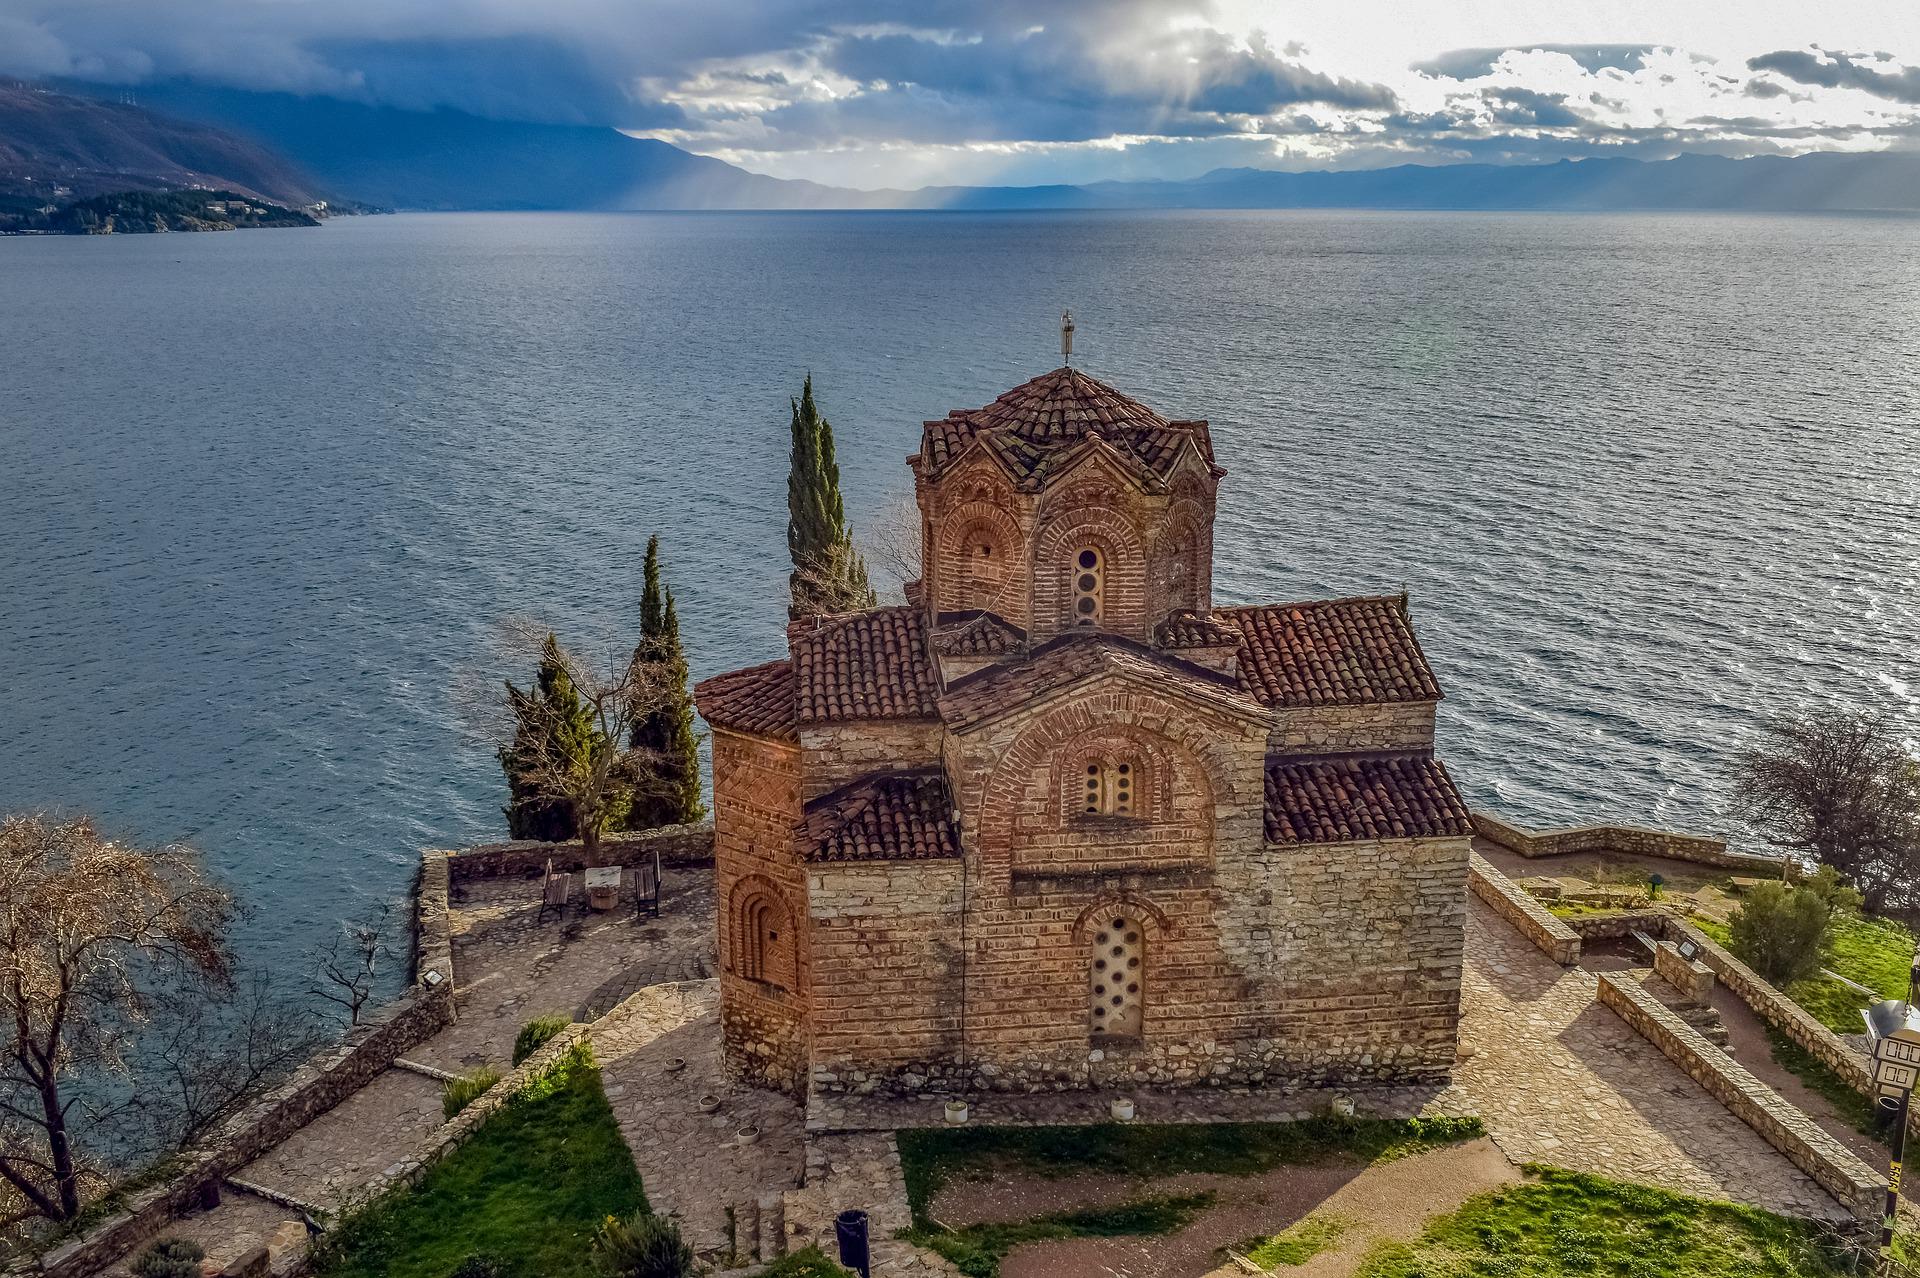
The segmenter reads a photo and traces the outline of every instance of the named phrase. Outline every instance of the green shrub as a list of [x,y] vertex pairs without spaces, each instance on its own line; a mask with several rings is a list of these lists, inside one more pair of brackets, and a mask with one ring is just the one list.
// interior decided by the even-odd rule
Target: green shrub
[[592,1242],[595,1264],[599,1272],[613,1278],[687,1278],[695,1272],[693,1252],[683,1241],[677,1227],[670,1219],[643,1211],[622,1220],[609,1216]]
[[446,1118],[452,1118],[501,1079],[502,1075],[498,1069],[490,1066],[482,1066],[445,1084],[443,1091],[443,1113]]
[[512,1065],[517,1067],[568,1026],[570,1020],[567,1016],[555,1014],[533,1018],[522,1026],[515,1040],[512,1056]]
[[504,1262],[498,1257],[488,1253],[478,1252],[466,1257],[450,1274],[448,1278],[507,1278],[508,1270]]
[[1822,965],[1830,939],[1832,916],[1828,903],[1819,890],[1770,881],[1754,885],[1730,920],[1731,946],[1738,957],[1772,983],[1781,985],[1813,975]]
[[780,1258],[763,1271],[761,1278],[853,1278],[851,1272],[831,1260],[816,1247],[810,1246]]
[[171,1238],[157,1241],[142,1251],[130,1267],[137,1278],[200,1278],[201,1268],[200,1263],[205,1255],[204,1249],[190,1240]]

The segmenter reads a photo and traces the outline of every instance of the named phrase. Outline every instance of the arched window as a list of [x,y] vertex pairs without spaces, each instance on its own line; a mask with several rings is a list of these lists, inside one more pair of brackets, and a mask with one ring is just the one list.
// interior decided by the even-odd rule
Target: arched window
[[1090,967],[1090,1032],[1095,1035],[1138,1037],[1142,1034],[1145,943],[1140,919],[1127,914],[1116,913],[1099,919],[1094,930]]
[[1083,813],[1093,815],[1132,816],[1135,810],[1134,803],[1137,770],[1131,761],[1110,762],[1103,760],[1091,760],[1086,764]]
[[1091,626],[1100,622],[1103,612],[1104,562],[1102,553],[1096,548],[1086,547],[1077,552],[1074,567],[1073,588],[1071,593],[1073,625]]
[[735,912],[733,943],[735,974],[744,979],[791,989],[795,978],[794,943],[786,925],[787,912],[777,898],[762,890],[747,894]]

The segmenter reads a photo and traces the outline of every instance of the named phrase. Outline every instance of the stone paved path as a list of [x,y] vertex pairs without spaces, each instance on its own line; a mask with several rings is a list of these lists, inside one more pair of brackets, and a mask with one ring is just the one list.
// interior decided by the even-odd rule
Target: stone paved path
[[1595,998],[1597,979],[1590,971],[1560,968],[1474,897],[1469,902],[1462,1058],[1444,1106],[1480,1113],[1497,1142],[1516,1163],[1538,1162],[1650,1183],[1711,1198],[1730,1199],[1788,1214],[1841,1220],[1840,1205]]
[[[630,997],[593,1028],[592,1043],[608,1097],[635,1159],[652,1208],[678,1217],[687,1243],[706,1259],[733,1253],[736,1229],[743,1234],[757,1225],[760,1198],[800,1186],[804,1167],[804,1131],[800,1107],[782,1095],[730,1082],[722,1066],[717,980],[651,986]],[[699,1100],[707,1094],[717,1098],[720,1106],[711,1114],[700,1112]],[[742,1141],[740,1133],[750,1127],[758,1132],[751,1141]],[[687,1062],[678,1070],[668,1068],[676,1057]]]
[[424,1140],[444,1121],[441,1084],[408,1071],[390,1069],[241,1170],[239,1178],[304,1201],[328,1208]]
[[805,1187],[785,1195],[784,1207],[790,1250],[816,1243],[828,1257],[838,1257],[833,1222],[840,1211],[856,1207],[870,1213],[871,1270],[875,1278],[950,1278],[959,1272],[941,1257],[896,1239],[893,1234],[911,1224],[897,1146],[891,1133],[855,1132],[816,1136],[807,1143]]
[[563,919],[550,914],[538,922],[541,881],[520,879],[485,880],[459,886],[451,908],[458,1021],[408,1054],[411,1059],[457,1073],[487,1062],[505,1069],[520,1026],[533,1017],[555,1013],[571,1017],[603,989],[634,970],[659,972],[663,979],[678,979],[677,972],[705,972],[711,965],[714,925],[711,869],[667,868],[663,875],[660,917],[635,919],[630,909],[582,915],[571,908]]

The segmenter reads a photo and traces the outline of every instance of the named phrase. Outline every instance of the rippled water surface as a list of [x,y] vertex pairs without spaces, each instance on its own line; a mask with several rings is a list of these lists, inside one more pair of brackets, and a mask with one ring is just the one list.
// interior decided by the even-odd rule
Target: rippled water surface
[[835,429],[855,517],[905,492],[921,419],[974,405],[1055,364],[1057,312],[1074,307],[1081,365],[1172,416],[1207,416],[1225,467],[1215,586],[1220,603],[1410,589],[1421,637],[1445,688],[1441,747],[1472,799],[1536,823],[1611,818],[1728,831],[1728,766],[1765,713],[1822,698],[1892,706],[1920,731],[1919,221],[1899,219],[1282,213],[1109,215],[422,215],[339,221],[316,231],[0,241],[0,807],[81,809],[150,840],[190,837],[261,909],[244,942],[261,961],[287,961],[363,898],[400,891],[422,843],[454,844],[500,833],[498,767],[460,732],[450,689],[506,613],[538,613],[565,631],[630,624],[647,533],[662,534],[697,677],[782,652],[786,398],[810,368]]

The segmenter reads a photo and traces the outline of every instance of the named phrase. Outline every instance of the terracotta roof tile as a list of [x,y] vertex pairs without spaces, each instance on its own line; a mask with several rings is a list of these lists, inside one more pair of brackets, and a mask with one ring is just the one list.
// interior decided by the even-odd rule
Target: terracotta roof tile
[[1241,643],[1242,637],[1238,627],[1213,616],[1188,610],[1181,610],[1170,614],[1155,627],[1155,641],[1159,646],[1173,649],[1235,646]]
[[716,676],[701,682],[694,690],[696,703],[702,715],[711,725],[787,741],[797,741],[795,684],[791,662],[784,659]]
[[1433,701],[1441,698],[1440,688],[1418,645],[1401,601],[1395,597],[1374,597],[1226,609],[1214,615],[1239,627],[1243,637],[1239,653],[1240,677],[1264,704],[1282,707]]
[[945,776],[935,770],[873,775],[809,803],[798,829],[801,855],[808,862],[953,859],[960,856],[959,833]]
[[935,718],[937,686],[919,611],[904,605],[824,619],[815,631],[795,637],[791,645],[797,684],[797,720],[802,723],[866,719]]
[[1265,829],[1268,842],[1284,844],[1331,843],[1379,839],[1471,835],[1473,827],[1467,807],[1442,764],[1429,753],[1323,759],[1269,759],[1265,777]]
[[1202,699],[1235,713],[1262,717],[1261,709],[1238,685],[1216,673],[1112,634],[1074,629],[1034,649],[1026,661],[987,668],[950,683],[940,705],[941,716],[950,728],[962,731],[1010,711],[1022,709],[1036,700],[1106,671],[1131,674],[1158,687],[1177,689],[1176,694]]
[[930,475],[941,472],[978,440],[992,451],[1024,487],[1031,487],[1070,453],[1075,454],[1089,432],[1095,431],[1120,454],[1157,478],[1166,478],[1185,443],[1192,441],[1210,465],[1213,459],[1206,421],[1169,421],[1146,406],[1075,368],[1060,368],[1017,386],[980,410],[954,410],[945,419],[925,422],[921,454]]
[[982,609],[939,614],[934,639],[934,649],[943,655],[965,657],[998,656],[1016,651],[1025,638],[1025,632],[994,613]]

